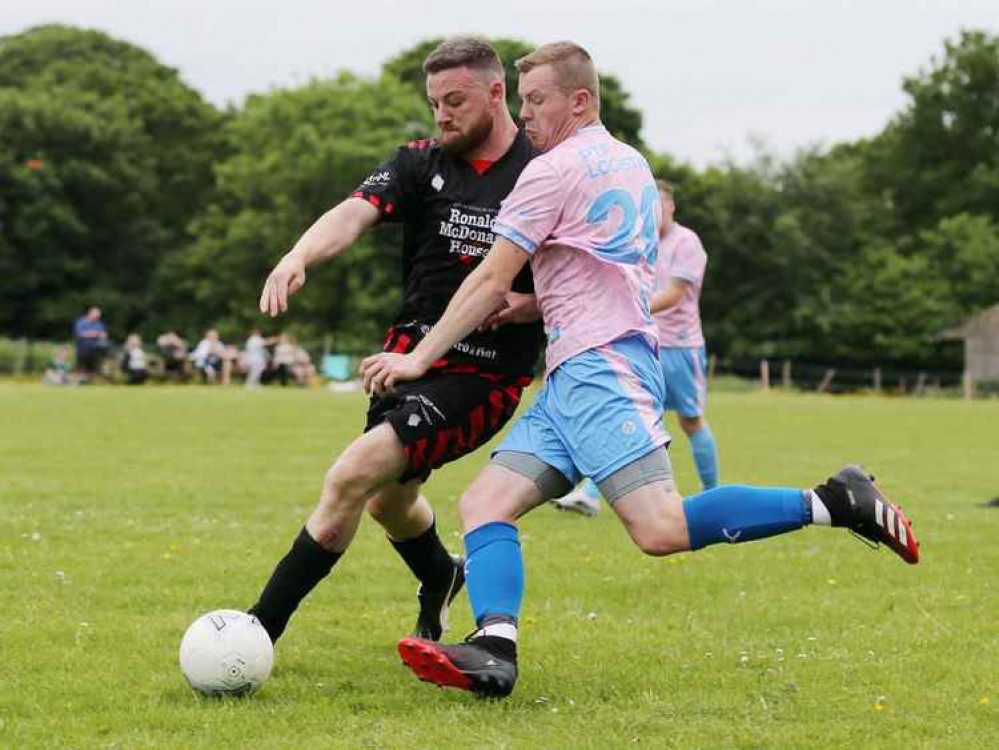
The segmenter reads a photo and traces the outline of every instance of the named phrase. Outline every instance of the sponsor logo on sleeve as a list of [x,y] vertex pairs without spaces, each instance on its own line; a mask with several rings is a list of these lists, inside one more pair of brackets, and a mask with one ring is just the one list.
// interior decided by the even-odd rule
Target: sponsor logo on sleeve
[[391,180],[392,175],[389,171],[385,170],[373,173],[366,178],[362,184],[364,186],[369,186],[369,187],[388,184]]

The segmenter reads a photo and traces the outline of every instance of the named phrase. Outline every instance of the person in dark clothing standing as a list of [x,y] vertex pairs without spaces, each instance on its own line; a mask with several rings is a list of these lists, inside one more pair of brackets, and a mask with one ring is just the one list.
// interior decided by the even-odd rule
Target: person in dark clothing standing
[[101,319],[102,314],[100,308],[93,306],[88,309],[86,314],[75,321],[73,330],[76,354],[76,368],[83,376],[88,378],[99,373],[103,359],[108,347],[108,339],[106,326]]

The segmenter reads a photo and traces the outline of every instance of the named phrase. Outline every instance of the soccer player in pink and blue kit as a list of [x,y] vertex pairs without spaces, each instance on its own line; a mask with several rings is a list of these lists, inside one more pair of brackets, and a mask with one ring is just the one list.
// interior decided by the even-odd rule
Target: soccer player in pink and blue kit
[[703,489],[707,490],[717,486],[719,480],[718,457],[715,439],[704,417],[706,398],[706,353],[699,308],[699,301],[707,263],[707,255],[697,234],[674,220],[675,205],[673,187],[661,180],[656,180],[663,212],[656,277],[656,289],[651,300],[651,309],[658,328],[661,364],[663,368],[666,390],[665,410],[677,411],[681,428],[689,440],[695,464]]
[[420,377],[433,362],[498,309],[518,272],[529,260],[548,338],[545,383],[531,408],[519,419],[461,499],[459,508],[465,530],[467,588],[478,630],[462,644],[445,645],[419,638],[405,638],[398,645],[403,660],[422,680],[492,696],[508,696],[517,678],[517,637],[525,575],[515,521],[526,512],[572,488],[584,475],[593,479],[642,552],[665,556],[722,542],[737,543],[783,534],[813,523],[846,527],[876,543],[884,543],[909,563],[918,562],[918,547],[906,516],[877,489],[867,473],[852,464],[812,490],[723,486],[684,499],[676,492],[667,451],[669,439],[661,424],[663,377],[649,304],[653,290],[660,215],[658,192],[647,163],[637,151],[613,138],[599,122],[599,87],[591,56],[574,42],[545,44],[517,63],[525,131],[542,154],[530,163],[501,207],[493,229],[497,237],[488,256],[460,287],[440,320],[412,353],[375,355],[361,363],[365,387],[374,394],[392,389],[397,382]]

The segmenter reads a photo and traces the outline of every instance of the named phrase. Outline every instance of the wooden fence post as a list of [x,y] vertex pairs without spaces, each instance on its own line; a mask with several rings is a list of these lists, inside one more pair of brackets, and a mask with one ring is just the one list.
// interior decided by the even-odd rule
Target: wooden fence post
[[761,390],[768,391],[770,387],[769,366],[769,362],[765,359],[760,361],[760,372]]
[[836,373],[835,369],[831,368],[827,369],[818,387],[818,392],[825,392],[829,388]]
[[785,359],[782,365],[782,387],[785,389],[790,389],[792,384],[791,381],[791,360]]
[[17,353],[14,361],[13,370],[14,377],[19,377],[23,374],[28,356],[29,344],[27,339],[22,338],[17,341]]
[[975,383],[969,371],[965,369],[962,379],[963,395],[965,400],[970,400],[974,398],[975,392]]

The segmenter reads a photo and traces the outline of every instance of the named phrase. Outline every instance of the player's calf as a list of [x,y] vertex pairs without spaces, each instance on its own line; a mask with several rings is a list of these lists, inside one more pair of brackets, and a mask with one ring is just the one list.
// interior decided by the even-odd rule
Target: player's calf
[[686,519],[683,507],[683,500],[668,481],[657,481],[638,488],[614,501],[612,506],[634,542],[644,553],[653,556],[664,556],[690,550]]

